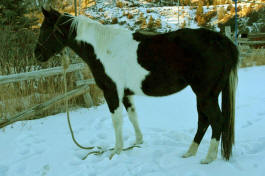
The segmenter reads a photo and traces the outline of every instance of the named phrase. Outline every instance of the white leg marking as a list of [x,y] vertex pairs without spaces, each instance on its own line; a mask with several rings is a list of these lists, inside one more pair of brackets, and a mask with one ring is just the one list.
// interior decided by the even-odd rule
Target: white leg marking
[[122,152],[123,146],[122,129],[122,121],[123,123],[122,114],[122,109],[120,105],[114,112],[111,116],[112,116],[112,120],[115,134],[115,139],[116,141],[114,150],[111,155],[110,158],[110,159],[116,154],[120,154],[121,150]]
[[184,155],[182,155],[183,158],[187,158],[193,156],[195,156],[197,152],[199,144],[197,144],[197,143],[193,141],[188,150]]
[[134,128],[136,137],[136,141],[135,144],[142,144],[143,142],[143,138],[142,133],[139,126],[137,114],[135,111],[135,108],[132,96],[129,96],[128,98],[132,106],[132,108],[131,106],[128,110],[128,113],[129,119],[132,124]]
[[201,164],[208,164],[215,160],[217,157],[219,143],[220,142],[215,139],[211,139],[210,145],[207,155],[205,159],[201,161]]

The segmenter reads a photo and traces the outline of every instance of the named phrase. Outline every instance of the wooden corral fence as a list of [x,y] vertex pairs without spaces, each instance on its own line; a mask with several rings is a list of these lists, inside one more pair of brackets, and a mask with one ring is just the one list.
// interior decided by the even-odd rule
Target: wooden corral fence
[[[56,103],[62,102],[66,98],[70,99],[74,97],[79,95],[83,95],[86,106],[89,107],[93,106],[93,101],[89,92],[90,89],[88,85],[95,84],[95,83],[94,79],[90,79],[86,80],[82,79],[84,78],[80,70],[83,70],[86,66],[87,68],[86,64],[80,63],[76,64],[73,64],[69,66],[69,67],[66,71],[67,73],[74,72],[76,73],[76,79],[77,77],[76,84],[77,88],[66,93],[67,94],[60,95],[48,101],[34,106],[17,114],[14,116],[7,119],[0,119],[0,128],[4,127],[17,121],[26,119],[50,107]],[[36,79],[63,74],[63,67],[53,67],[55,68],[44,69],[36,71],[17,74],[8,75],[4,76],[0,76],[0,85],[11,83],[20,82],[20,81]]]
[[[247,34],[241,34],[238,39],[237,42],[238,42],[238,46],[240,53],[240,57],[246,57],[251,55],[252,53],[252,49],[257,48],[265,48],[265,33],[249,33]],[[230,39],[234,40],[234,36],[231,32],[231,28],[230,26],[226,26],[225,29],[225,33]]]

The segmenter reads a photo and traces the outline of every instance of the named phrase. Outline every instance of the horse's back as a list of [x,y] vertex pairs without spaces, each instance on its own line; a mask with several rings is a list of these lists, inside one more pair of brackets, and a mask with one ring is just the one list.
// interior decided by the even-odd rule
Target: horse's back
[[190,29],[187,28],[163,34],[147,35],[137,32],[133,34],[134,39],[138,41],[139,43],[137,51],[138,60],[139,64],[145,68],[150,71],[158,69],[162,70],[165,69],[168,71],[172,71],[180,73],[187,72],[189,69],[198,67],[207,67],[217,65],[215,64],[222,65],[235,65],[238,61],[238,52],[236,46],[226,37],[220,33],[205,29],[202,28],[198,29]]

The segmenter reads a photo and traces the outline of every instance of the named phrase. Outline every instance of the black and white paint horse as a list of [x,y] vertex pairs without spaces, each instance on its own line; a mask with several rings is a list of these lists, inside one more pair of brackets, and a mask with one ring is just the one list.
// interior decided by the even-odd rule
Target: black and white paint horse
[[[237,47],[226,37],[219,33],[204,29],[181,29],[176,31],[163,34],[154,34],[138,32],[132,32],[117,25],[103,25],[86,17],[82,16],[74,17],[68,14],[62,14],[55,10],[46,8],[42,10],[45,17],[40,30],[40,36],[35,51],[36,58],[40,61],[47,61],[50,57],[59,52],[65,47],[69,47],[79,55],[89,66],[92,72],[97,85],[102,89],[111,114],[115,135],[116,144],[112,155],[120,153],[123,149],[122,126],[122,106],[124,105],[128,113],[129,118],[135,130],[136,140],[136,144],[143,144],[143,137],[138,122],[132,95],[165,96],[178,92],[189,85],[197,96],[198,126],[196,134],[188,150],[182,157],[187,157],[194,156],[203,137],[209,125],[212,127],[212,137],[207,156],[201,163],[209,163],[213,161],[217,158],[218,148],[220,137],[222,140],[222,156],[227,160],[230,158],[234,141],[235,92],[237,74],[238,54]],[[222,101],[221,110],[218,104],[218,96],[222,91]]]

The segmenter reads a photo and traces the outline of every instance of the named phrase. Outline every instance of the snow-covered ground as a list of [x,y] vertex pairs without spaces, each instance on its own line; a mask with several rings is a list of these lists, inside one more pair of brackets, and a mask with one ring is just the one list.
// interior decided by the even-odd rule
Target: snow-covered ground
[[[100,156],[91,155],[85,160],[80,160],[88,151],[79,149],[72,141],[68,127],[65,113],[33,121],[18,122],[0,131],[0,176],[251,176],[259,176],[264,175],[265,169],[265,66],[242,69],[239,72],[239,82],[237,94],[236,117],[236,143],[231,160],[227,162],[222,159],[219,152],[217,160],[208,165],[201,165],[200,160],[204,158],[208,148],[211,133],[209,129],[200,146],[197,156],[186,159],[180,157],[187,149],[195,134],[197,119],[195,97],[189,87],[177,94],[162,98],[136,97],[136,106],[138,111],[140,124],[144,137],[144,144],[139,148],[124,152],[110,160],[108,158],[111,153],[107,152]],[[85,145],[96,145],[108,148],[114,146],[114,135],[110,116],[106,104],[90,109],[80,109],[70,113],[75,133],[79,142]],[[134,141],[134,132],[124,111],[124,136],[125,146],[131,145]]]

